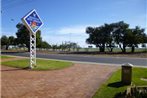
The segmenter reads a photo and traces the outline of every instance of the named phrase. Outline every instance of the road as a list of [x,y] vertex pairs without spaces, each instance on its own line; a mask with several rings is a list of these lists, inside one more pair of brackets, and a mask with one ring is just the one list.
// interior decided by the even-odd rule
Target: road
[[[98,63],[113,64],[118,64],[120,65],[126,63],[130,63],[134,65],[141,66],[147,66],[147,59],[145,58],[137,58],[121,57],[102,57],[90,56],[86,56],[72,55],[52,54],[47,54],[37,53],[37,57],[39,58],[54,59],[63,60],[74,61],[83,62]],[[3,54],[17,56],[29,57],[29,53],[25,52],[26,53],[1,53]]]

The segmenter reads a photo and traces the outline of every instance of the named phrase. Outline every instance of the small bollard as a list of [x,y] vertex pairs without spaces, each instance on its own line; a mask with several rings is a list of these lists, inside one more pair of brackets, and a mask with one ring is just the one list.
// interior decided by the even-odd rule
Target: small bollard
[[121,79],[122,83],[126,85],[130,85],[132,80],[132,67],[133,65],[129,63],[125,64],[123,64],[122,67]]

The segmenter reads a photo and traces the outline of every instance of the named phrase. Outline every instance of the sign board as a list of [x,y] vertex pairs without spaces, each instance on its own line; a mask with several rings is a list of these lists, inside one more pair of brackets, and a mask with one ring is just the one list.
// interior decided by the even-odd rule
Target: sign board
[[22,20],[25,25],[30,32],[30,66],[29,66],[31,69],[36,66],[36,33],[43,24],[43,23],[40,18],[35,9],[31,11],[27,14],[27,15],[22,18]]
[[43,23],[40,18],[35,9],[31,11],[27,14],[27,15],[22,18],[23,23],[25,24],[28,29],[29,30],[33,33],[36,33],[43,24]]

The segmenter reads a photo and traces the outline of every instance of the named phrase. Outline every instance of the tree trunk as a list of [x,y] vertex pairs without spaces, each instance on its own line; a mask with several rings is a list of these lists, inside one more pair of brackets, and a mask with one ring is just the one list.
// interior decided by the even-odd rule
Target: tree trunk
[[101,52],[105,52],[105,43],[101,43],[103,44],[99,47],[100,51]]
[[113,52],[113,48],[111,48],[110,52]]
[[27,49],[28,47],[28,52],[30,52],[30,45],[26,45]]
[[135,49],[135,48],[136,47],[132,46],[131,52],[134,53]]
[[101,52],[105,52],[105,47],[101,46],[103,47],[99,47],[100,51]]
[[123,49],[119,43],[119,46],[123,53]]
[[10,45],[6,45],[6,50],[8,50],[9,46]]
[[123,49],[122,52],[125,53],[126,53],[126,47],[127,46],[123,45]]
[[109,52],[113,52],[113,47],[109,47],[107,48]]

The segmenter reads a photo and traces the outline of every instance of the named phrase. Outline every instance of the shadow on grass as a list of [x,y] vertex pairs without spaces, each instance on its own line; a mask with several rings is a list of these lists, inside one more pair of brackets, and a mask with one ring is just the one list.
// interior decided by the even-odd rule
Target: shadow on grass
[[112,83],[110,83],[106,86],[117,88],[121,87],[126,86],[125,84],[120,81]]

